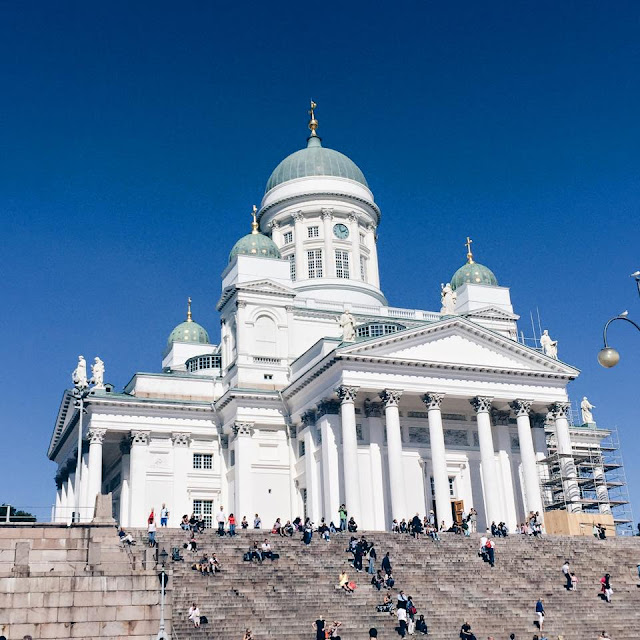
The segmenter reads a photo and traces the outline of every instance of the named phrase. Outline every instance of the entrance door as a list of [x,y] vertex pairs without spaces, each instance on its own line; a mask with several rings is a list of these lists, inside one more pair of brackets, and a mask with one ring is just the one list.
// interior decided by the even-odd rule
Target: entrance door
[[464,500],[452,500],[451,503],[452,513],[452,517],[454,522],[460,525],[462,524],[462,515],[464,511]]

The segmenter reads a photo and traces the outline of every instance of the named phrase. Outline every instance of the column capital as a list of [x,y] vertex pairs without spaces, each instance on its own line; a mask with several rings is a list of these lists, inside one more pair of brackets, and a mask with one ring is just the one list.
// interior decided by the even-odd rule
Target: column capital
[[102,444],[107,430],[103,428],[90,428],[87,433],[88,438],[91,445],[96,444]]
[[469,400],[470,404],[475,408],[476,413],[488,413],[490,410],[493,397],[481,396],[477,396]]
[[321,211],[321,218],[324,220],[328,219],[332,219],[334,210],[333,208],[322,208]]
[[402,390],[388,389],[384,389],[379,395],[386,408],[392,406],[398,407],[399,400],[402,395],[403,391]]
[[64,481],[62,476],[60,473],[56,473],[55,477],[54,478],[55,483],[58,490],[62,488],[62,485]]
[[497,408],[492,408],[490,412],[492,420],[492,424],[495,426],[507,426],[509,423],[510,412],[496,409]]
[[317,417],[320,417],[324,415],[339,415],[340,411],[340,404],[338,401],[331,399],[324,399],[319,403],[317,413]]
[[247,301],[245,300],[237,300],[236,303],[236,307],[239,308],[245,308],[247,305]]
[[296,211],[291,214],[294,221],[295,222],[302,222],[304,218],[303,214],[301,210],[297,210],[299,211]]
[[374,402],[367,398],[364,402],[364,411],[366,417],[381,417],[382,413],[382,403],[378,402]]
[[428,392],[422,396],[422,401],[426,406],[428,410],[440,409],[442,401],[446,394],[442,393]]
[[236,437],[242,437],[251,436],[254,424],[255,423],[241,422],[235,422],[232,428],[233,432]]
[[271,220],[273,221],[269,222],[268,227],[273,230],[275,229],[276,230],[280,227],[280,223],[276,220]]
[[124,438],[119,442],[119,447],[121,455],[130,455],[131,443],[130,439]]
[[568,402],[557,402],[548,406],[549,411],[553,414],[554,419],[563,418],[568,418],[570,414],[571,404]]
[[348,213],[348,220],[351,222],[358,222],[358,218],[357,214],[353,211],[350,211],[349,215]]
[[172,433],[171,439],[174,447],[188,447],[190,443],[191,435],[190,433],[181,433],[175,432],[177,433]]
[[131,445],[149,445],[150,431],[135,430],[130,431]]
[[316,412],[310,409],[301,414],[300,418],[305,427],[308,426],[315,425],[316,421]]
[[349,402],[354,403],[359,387],[343,385],[335,389],[342,404]]
[[510,403],[511,409],[515,412],[517,417],[528,416],[530,412],[533,401],[531,400],[517,399]]

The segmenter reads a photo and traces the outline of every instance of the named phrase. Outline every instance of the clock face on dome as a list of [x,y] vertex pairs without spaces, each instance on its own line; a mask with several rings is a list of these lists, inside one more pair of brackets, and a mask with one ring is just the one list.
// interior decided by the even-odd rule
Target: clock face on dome
[[347,226],[341,223],[337,223],[339,224],[334,225],[333,230],[335,236],[340,239],[346,239],[349,235],[349,230]]

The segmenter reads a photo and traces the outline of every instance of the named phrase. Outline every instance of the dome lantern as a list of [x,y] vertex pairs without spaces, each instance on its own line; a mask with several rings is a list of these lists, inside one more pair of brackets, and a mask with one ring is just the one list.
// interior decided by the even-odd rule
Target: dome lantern
[[169,335],[168,342],[169,348],[175,342],[181,342],[201,344],[210,344],[208,333],[201,325],[193,321],[191,309],[191,299],[189,296],[188,300],[187,319],[175,327]]

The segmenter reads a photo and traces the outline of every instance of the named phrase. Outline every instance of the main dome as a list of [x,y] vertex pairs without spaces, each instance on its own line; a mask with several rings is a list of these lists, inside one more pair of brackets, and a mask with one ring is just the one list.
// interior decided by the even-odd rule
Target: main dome
[[353,161],[343,154],[332,149],[322,147],[320,136],[313,135],[308,138],[307,147],[293,153],[284,159],[273,171],[267,183],[265,192],[269,191],[278,185],[298,178],[314,176],[324,176],[344,178],[357,182],[368,188],[368,184],[361,170]]

